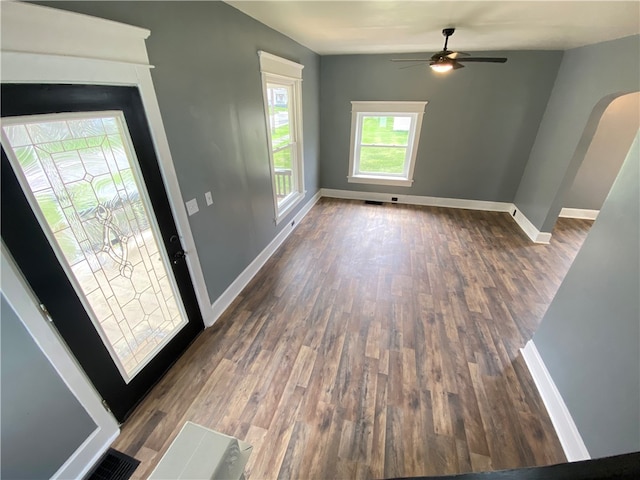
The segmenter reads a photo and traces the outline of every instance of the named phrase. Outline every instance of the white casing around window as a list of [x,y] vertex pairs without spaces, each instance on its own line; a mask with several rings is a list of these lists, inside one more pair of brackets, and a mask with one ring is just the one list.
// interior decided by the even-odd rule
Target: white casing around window
[[302,72],[304,66],[295,62],[277,56],[264,51],[258,51],[261,72],[274,74],[301,80],[302,78]]
[[[393,186],[411,186],[413,182],[413,177],[423,116],[427,101],[352,101],[352,111],[351,134],[349,165],[349,174],[347,178],[350,183],[360,183]],[[406,162],[403,175],[368,175],[361,174],[356,171],[358,160],[357,156],[361,135],[361,121],[365,115],[404,115],[412,118],[412,126],[409,137],[408,147],[408,166]]]
[[[306,192],[304,186],[303,156],[302,99],[302,71],[305,66],[263,51],[258,51],[262,79],[264,104],[270,167],[272,182],[274,209],[274,222],[278,224],[303,200]],[[273,154],[273,148],[270,130],[267,84],[274,84],[290,87],[293,94],[292,98],[293,138],[295,170],[294,172],[296,189],[288,198],[279,205],[276,192],[276,175]]]

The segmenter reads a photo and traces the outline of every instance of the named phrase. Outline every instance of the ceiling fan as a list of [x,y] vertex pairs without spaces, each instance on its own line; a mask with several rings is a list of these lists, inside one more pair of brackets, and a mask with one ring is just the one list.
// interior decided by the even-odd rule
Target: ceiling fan
[[501,63],[505,63],[508,58],[498,57],[470,57],[468,53],[451,51],[447,50],[448,41],[450,36],[454,34],[456,28],[446,28],[441,32],[445,38],[443,50],[432,55],[430,59],[392,59],[393,62],[429,62],[429,66],[435,71],[441,73],[465,67],[461,62],[478,62]]

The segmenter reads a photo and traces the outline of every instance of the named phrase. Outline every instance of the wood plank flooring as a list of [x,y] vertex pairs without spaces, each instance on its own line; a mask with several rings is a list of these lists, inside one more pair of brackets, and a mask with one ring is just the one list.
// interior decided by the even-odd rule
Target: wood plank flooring
[[125,423],[114,447],[143,461],[134,476],[146,478],[187,419],[244,440],[254,446],[247,470],[249,479],[302,479],[375,478],[445,474],[548,464],[564,461],[563,452],[519,350],[532,336],[589,229],[591,221],[560,219],[549,246],[531,244],[508,214],[390,204],[374,206],[355,201],[322,199],[213,327],[204,331]]

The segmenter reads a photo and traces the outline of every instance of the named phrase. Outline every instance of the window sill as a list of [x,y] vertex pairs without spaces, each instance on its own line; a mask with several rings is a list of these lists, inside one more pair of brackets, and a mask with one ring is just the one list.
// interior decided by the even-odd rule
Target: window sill
[[398,186],[410,187],[413,183],[413,180],[402,178],[358,175],[359,176],[348,176],[347,178],[349,183],[354,183],[373,184],[377,185]]

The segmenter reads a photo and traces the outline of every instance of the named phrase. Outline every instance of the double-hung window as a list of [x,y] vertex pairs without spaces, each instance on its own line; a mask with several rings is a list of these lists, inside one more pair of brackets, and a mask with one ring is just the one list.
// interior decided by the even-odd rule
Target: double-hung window
[[302,99],[301,94],[303,65],[261,51],[259,52],[263,86],[264,104],[268,133],[268,142],[275,211],[275,220],[278,224],[304,197],[303,168],[302,121]]
[[398,186],[412,186],[413,176],[424,110],[427,102],[416,102],[352,101],[352,114],[350,160],[348,182]]

